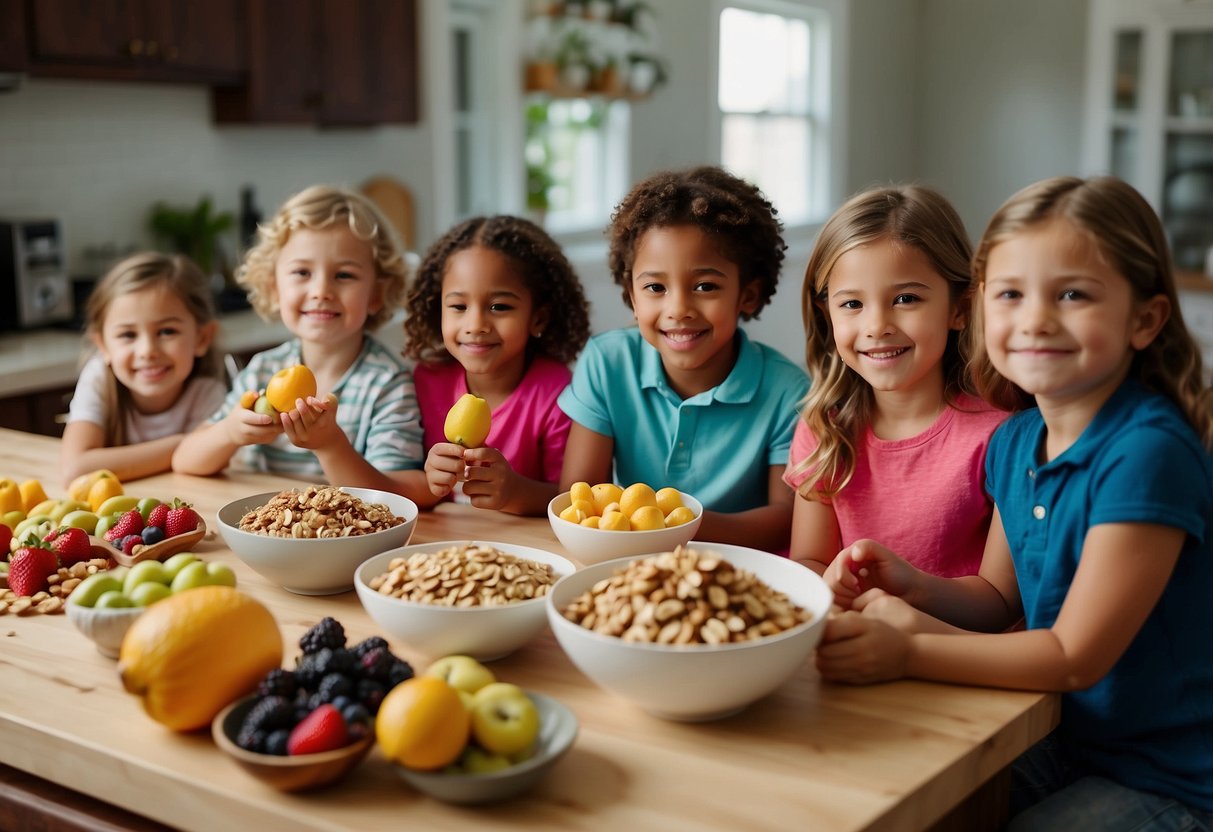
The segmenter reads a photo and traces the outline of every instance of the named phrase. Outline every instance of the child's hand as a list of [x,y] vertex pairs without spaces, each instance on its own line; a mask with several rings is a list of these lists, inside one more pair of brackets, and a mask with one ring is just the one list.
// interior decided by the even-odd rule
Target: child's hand
[[882,589],[876,588],[867,591],[852,601],[852,609],[870,617],[887,623],[904,633],[928,632],[930,628],[929,623],[936,622],[933,618],[915,608],[903,599],[889,594]]
[[431,492],[436,496],[443,497],[450,493],[463,477],[467,465],[464,459],[465,448],[457,444],[442,442],[431,447],[424,466],[427,482]]
[[913,587],[917,570],[889,549],[873,540],[865,539],[856,542],[840,551],[828,567],[823,577],[834,592],[836,603],[845,609],[852,607],[854,600],[870,589],[879,588],[891,595],[902,596]]
[[875,616],[851,611],[832,616],[826,623],[826,628],[816,654],[817,667],[823,678],[830,681],[852,684],[863,684],[898,679],[904,676],[910,648],[910,636]]
[[323,400],[316,397],[309,397],[305,400],[297,398],[295,410],[280,413],[279,417],[283,429],[290,441],[297,447],[313,451],[330,446],[344,436],[336,420],[337,406],[337,397],[330,392]]
[[222,421],[228,439],[234,444],[241,447],[249,445],[270,443],[282,432],[282,427],[274,417],[241,407],[234,407]]
[[462,454],[467,467],[464,473],[464,494],[469,497],[472,505],[477,508],[497,510],[504,507],[512,490],[512,485],[517,475],[499,450],[491,447],[481,447],[467,450]]

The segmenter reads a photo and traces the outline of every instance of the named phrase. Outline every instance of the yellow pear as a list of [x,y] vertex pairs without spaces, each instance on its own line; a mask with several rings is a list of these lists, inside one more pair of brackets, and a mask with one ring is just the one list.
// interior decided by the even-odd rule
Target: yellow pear
[[444,435],[449,442],[469,448],[481,447],[488,436],[491,426],[491,411],[486,400],[471,393],[466,393],[458,399],[448,412],[444,424]]

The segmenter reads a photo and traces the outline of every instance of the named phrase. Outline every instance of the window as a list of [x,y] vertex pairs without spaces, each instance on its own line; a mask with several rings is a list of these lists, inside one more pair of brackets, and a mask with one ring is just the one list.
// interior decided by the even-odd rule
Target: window
[[825,3],[778,0],[742,0],[720,3],[717,101],[719,116],[720,163],[730,171],[758,185],[777,208],[786,226],[801,225],[821,220],[836,201],[832,171],[840,169],[841,147],[831,107],[840,74],[832,66],[831,38],[841,17]]

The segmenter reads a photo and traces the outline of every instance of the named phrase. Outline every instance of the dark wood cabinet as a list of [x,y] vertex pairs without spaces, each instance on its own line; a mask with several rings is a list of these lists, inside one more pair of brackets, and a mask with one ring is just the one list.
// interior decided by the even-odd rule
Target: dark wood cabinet
[[25,29],[25,8],[23,0],[0,0],[0,72],[20,72],[27,69],[28,59]]
[[221,123],[285,123],[350,126],[396,122],[412,123],[418,120],[417,16],[415,0],[248,0],[249,71],[247,83],[239,88],[214,90],[214,118]]
[[74,386],[70,386],[4,398],[0,398],[0,427],[44,435],[60,437],[62,436],[71,397],[74,393]]
[[235,84],[242,81],[247,67],[245,0],[28,0],[29,64],[30,74],[105,79]]

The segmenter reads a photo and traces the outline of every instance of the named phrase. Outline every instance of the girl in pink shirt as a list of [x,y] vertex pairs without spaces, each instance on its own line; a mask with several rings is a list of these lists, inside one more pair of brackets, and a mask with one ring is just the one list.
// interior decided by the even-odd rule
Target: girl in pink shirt
[[844,608],[858,592],[838,579],[850,566],[851,547],[887,546],[926,572],[950,577],[977,573],[993,509],[983,483],[985,449],[992,433],[1007,415],[974,396],[965,376],[966,327],[971,293],[970,242],[953,207],[934,190],[917,186],[870,189],[851,198],[831,217],[820,234],[807,267],[802,300],[806,332],[806,362],[813,385],[804,402],[784,479],[797,493],[790,555],[826,577]]
[[[470,218],[451,229],[428,249],[406,302],[406,355],[420,362],[413,373],[428,453],[424,471],[431,491],[442,498],[451,494],[459,483],[473,506],[524,515],[542,515],[557,492],[570,420],[555,403],[572,376],[567,366],[585,345],[589,335],[588,305],[576,274],[558,245],[537,225],[512,215]],[[487,400],[492,413],[491,429],[484,447],[469,449],[446,441],[443,432],[446,413],[459,397],[470,392]]]

